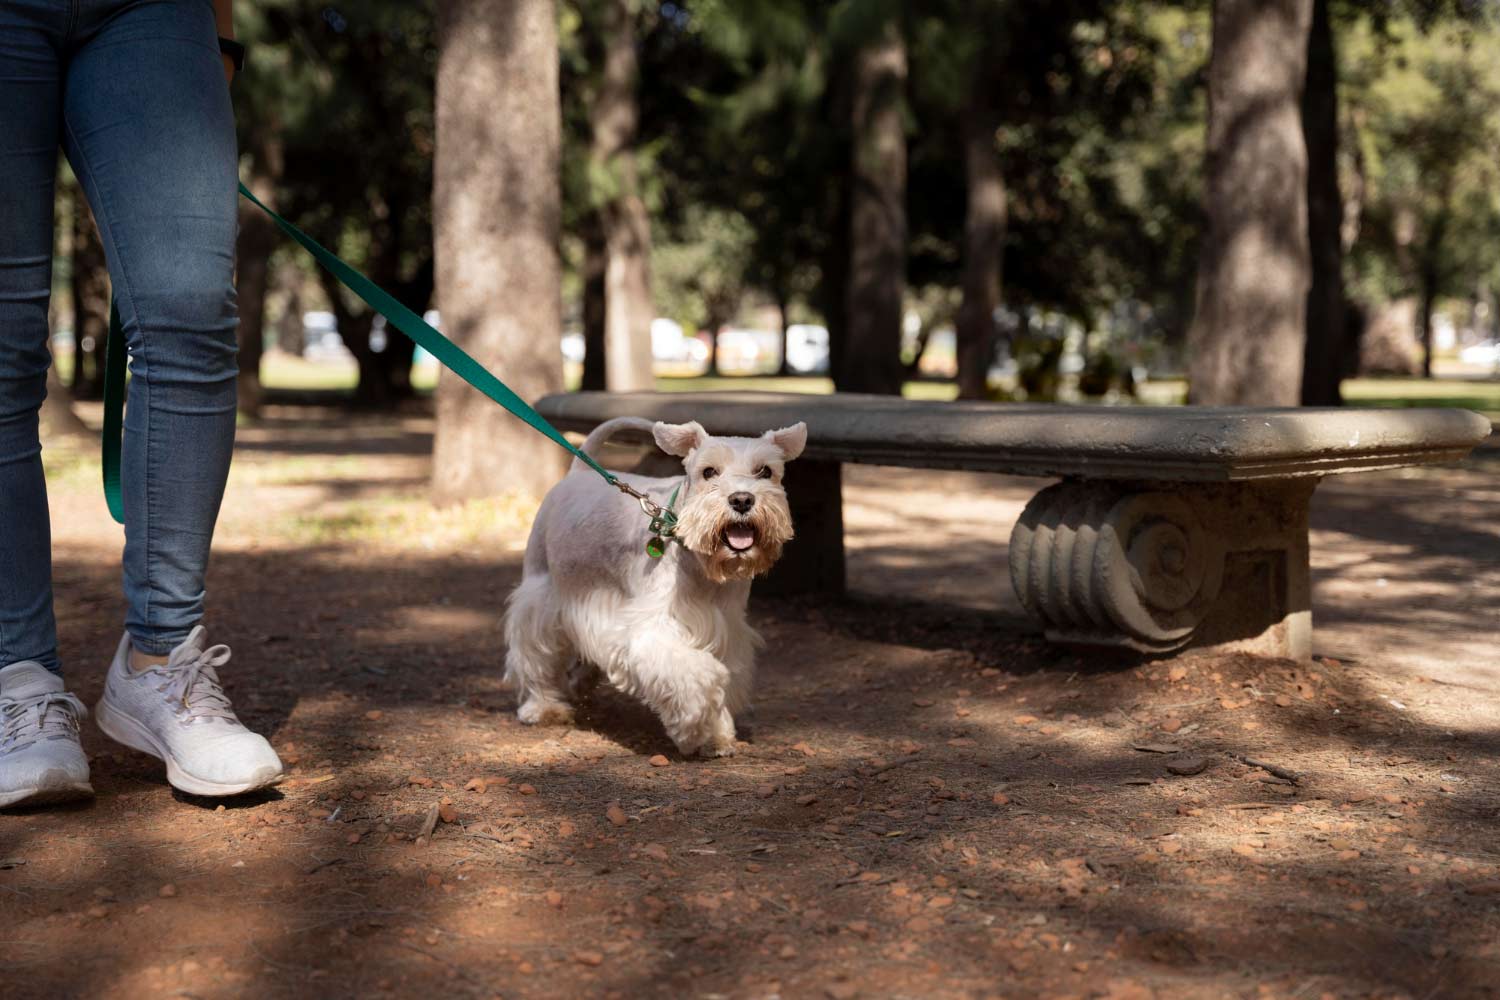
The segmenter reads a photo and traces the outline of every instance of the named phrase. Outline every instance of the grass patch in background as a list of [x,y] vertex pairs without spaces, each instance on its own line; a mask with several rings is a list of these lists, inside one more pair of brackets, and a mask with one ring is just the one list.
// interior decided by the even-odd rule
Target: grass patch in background
[[[1500,379],[1430,378],[1350,378],[1343,383],[1344,398],[1350,405],[1399,408],[1421,406],[1456,407],[1479,411],[1492,419],[1500,421]],[[263,384],[269,389],[352,393],[358,376],[353,364],[315,363],[280,353],[267,355],[262,371]],[[827,395],[834,389],[830,378],[795,376],[658,377],[657,388],[665,392],[751,391]],[[1147,382],[1139,387],[1137,401],[1145,405],[1180,405],[1185,402],[1186,382],[1180,378]],[[902,394],[910,399],[949,400],[956,398],[956,386],[950,382],[924,380],[907,382]],[[430,392],[436,384],[436,369],[429,366],[414,368],[413,385],[421,392]],[[570,389],[577,388],[579,373],[576,365],[567,365],[564,384]]]
[[446,550],[486,543],[485,548],[521,549],[536,511],[536,502],[513,495],[480,499],[441,509],[433,507],[425,492],[414,494],[396,494],[338,504],[329,510],[280,518],[268,528],[275,537],[301,545],[327,545],[357,543],[365,546]]

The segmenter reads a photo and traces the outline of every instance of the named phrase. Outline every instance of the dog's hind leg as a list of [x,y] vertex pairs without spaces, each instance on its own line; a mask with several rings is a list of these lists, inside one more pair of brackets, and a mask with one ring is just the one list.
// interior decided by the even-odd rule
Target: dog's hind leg
[[505,625],[507,645],[506,662],[506,680],[517,690],[518,718],[525,724],[564,725],[573,722],[573,708],[567,697],[569,668],[575,654],[560,625],[555,611],[550,580],[544,574],[526,578],[510,598]]

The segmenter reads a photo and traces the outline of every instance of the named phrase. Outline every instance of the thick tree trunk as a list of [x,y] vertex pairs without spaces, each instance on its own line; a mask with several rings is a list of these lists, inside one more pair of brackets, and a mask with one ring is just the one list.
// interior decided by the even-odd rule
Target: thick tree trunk
[[636,0],[603,0],[604,66],[591,117],[594,162],[601,175],[608,178],[613,190],[601,209],[607,252],[605,271],[605,362],[607,386],[612,391],[635,391],[655,388],[650,328],[655,313],[650,284],[651,233],[649,216],[640,191],[639,171],[634,145],[637,136],[639,71],[636,49]]
[[984,399],[988,393],[987,377],[994,355],[996,336],[995,315],[1000,305],[1002,257],[1007,224],[1007,194],[994,141],[994,129],[986,117],[972,112],[965,121],[965,156],[967,201],[962,282],[963,298],[956,324],[958,389],[960,399]]
[[[507,384],[527,401],[561,389],[561,279],[557,248],[560,226],[560,112],[556,0],[440,0],[439,11],[440,52],[436,88],[437,141],[433,206],[439,302],[449,336],[492,370],[504,373]],[[564,473],[566,452],[446,372],[439,380],[432,494],[439,504],[512,491],[539,497]]]
[[1311,280],[1306,309],[1306,341],[1301,392],[1302,405],[1341,405],[1340,387],[1343,376],[1350,370],[1350,359],[1346,355],[1346,304],[1343,277],[1343,200],[1339,183],[1338,66],[1328,0],[1315,0],[1309,39],[1306,84],[1302,107],[1302,124],[1308,159],[1308,225],[1311,267]]
[[585,353],[582,368],[581,390],[598,391],[607,389],[606,366],[607,347],[606,334],[606,299],[605,276],[607,264],[607,250],[602,223],[597,214],[592,214],[583,227],[584,248],[582,320]]
[[1213,11],[1213,50],[1209,74],[1209,114],[1205,195],[1207,226],[1200,262],[1195,316],[1189,332],[1191,402],[1202,404],[1295,405],[1300,400],[1310,271],[1307,205],[1307,155],[1299,118],[1313,0],[1215,0]]
[[[270,259],[276,245],[276,229],[270,219],[261,211],[247,204],[242,204],[236,252],[236,280],[239,315],[238,340],[238,368],[239,412],[249,419],[257,419],[261,414],[263,394],[260,371],[264,351],[266,302],[270,281]],[[261,151],[251,172],[250,189],[263,202],[274,207],[274,177],[280,173],[279,150]],[[265,162],[268,154],[276,158],[274,162]]]
[[92,216],[80,190],[74,188],[70,289],[72,302],[75,349],[71,391],[75,400],[99,400],[103,394],[106,344],[109,324],[111,285],[104,250]]
[[906,49],[897,26],[893,24],[856,54],[852,120],[853,134],[850,244],[845,337],[833,378],[838,391],[900,394],[902,386],[901,339],[906,257],[906,146],[902,110],[907,71]]

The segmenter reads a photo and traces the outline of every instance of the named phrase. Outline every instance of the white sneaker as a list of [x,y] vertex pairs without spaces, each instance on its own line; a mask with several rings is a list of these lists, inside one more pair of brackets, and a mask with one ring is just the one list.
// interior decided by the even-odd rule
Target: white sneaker
[[0,669],[0,807],[60,802],[92,796],[88,764],[79,742],[79,720],[88,713],[78,698],[66,692],[61,678],[34,661],[21,661]]
[[205,629],[200,625],[170,654],[168,663],[136,671],[129,666],[131,643],[128,634],[122,639],[108,673],[104,693],[94,710],[99,729],[116,741],[166,761],[168,782],[181,791],[202,796],[227,796],[264,788],[282,779],[283,765],[267,740],[243,727],[222,690],[215,668],[227,662],[231,655],[228,645],[205,646]]

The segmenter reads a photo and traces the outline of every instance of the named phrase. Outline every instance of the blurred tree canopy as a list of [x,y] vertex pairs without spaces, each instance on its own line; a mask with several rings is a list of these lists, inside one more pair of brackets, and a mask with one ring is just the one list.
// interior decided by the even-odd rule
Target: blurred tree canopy
[[[1212,42],[1209,1],[1083,0],[558,0],[564,325],[589,334],[587,381],[603,385],[606,318],[628,293],[605,280],[618,249],[622,190],[639,203],[631,281],[647,281],[651,312],[711,333],[757,306],[830,328],[836,374],[851,352],[891,353],[890,341],[853,341],[873,306],[869,289],[895,288],[898,304],[932,326],[956,324],[962,393],[980,396],[999,350],[1061,355],[1051,341],[1073,329],[1091,366],[1153,358],[1181,365],[1203,239],[1206,82]],[[1416,302],[1412,350],[1425,339],[1430,366],[1434,311],[1457,306],[1486,330],[1500,271],[1500,28],[1494,6],[1471,0],[1318,0],[1330,15],[1335,76],[1341,284],[1360,315],[1397,301]],[[245,180],[261,197],[418,310],[434,305],[432,210],[437,5],[430,0],[239,0],[235,13],[252,58],[234,86]],[[359,402],[389,406],[410,394],[411,345],[399,336],[371,346],[373,318],[247,213],[240,246],[245,352],[258,351],[269,294],[289,313],[326,299],[360,371]],[[871,178],[860,174],[861,62],[877,43],[899,47],[902,72],[882,94],[905,146],[898,177],[882,178],[881,211],[899,213],[898,245],[868,274],[855,233]],[[605,96],[634,121],[606,135]],[[643,338],[635,303],[630,338]],[[880,359],[887,385],[896,358]]]

